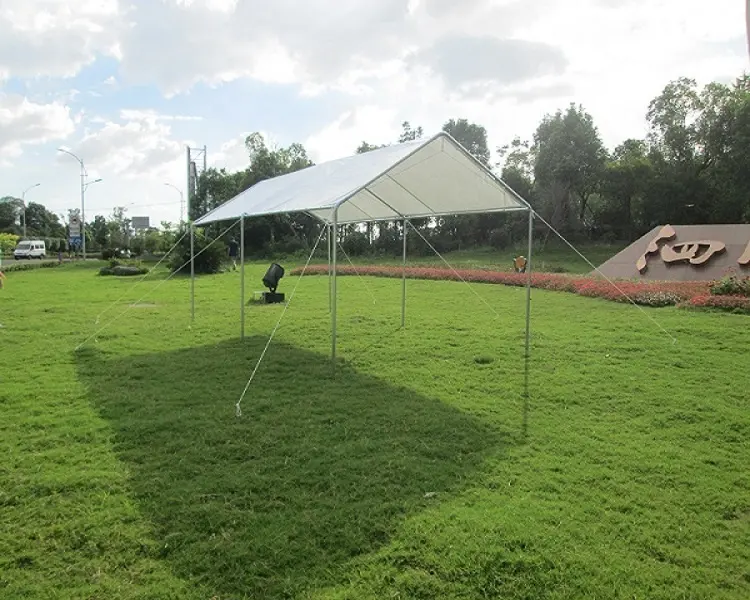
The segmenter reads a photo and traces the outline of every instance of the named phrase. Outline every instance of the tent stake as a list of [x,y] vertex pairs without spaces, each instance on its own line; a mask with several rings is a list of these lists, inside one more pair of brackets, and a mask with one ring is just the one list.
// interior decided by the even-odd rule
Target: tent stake
[[240,276],[241,286],[240,300],[241,306],[241,339],[244,340],[245,334],[245,272],[244,227],[244,214],[240,219],[240,252],[241,272]]

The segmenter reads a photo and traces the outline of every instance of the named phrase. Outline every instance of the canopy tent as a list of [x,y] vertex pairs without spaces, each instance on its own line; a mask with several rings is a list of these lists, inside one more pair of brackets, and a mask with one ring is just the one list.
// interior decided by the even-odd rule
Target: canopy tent
[[[307,213],[325,223],[329,241],[329,263],[332,327],[332,359],[336,354],[336,301],[337,233],[339,225],[374,221],[403,220],[403,259],[406,263],[406,226],[409,219],[496,212],[529,211],[529,237],[527,273],[531,266],[531,239],[533,212],[529,204],[466,150],[447,133],[441,132],[430,139],[398,144],[320,164],[260,182],[197,219],[193,225],[200,226],[224,220],[292,213]],[[530,279],[527,284],[526,331],[526,354],[529,348]],[[405,275],[402,286],[402,326],[405,312]],[[242,309],[242,331],[244,335],[244,280],[243,276]],[[241,262],[244,268],[244,244],[241,242]]]
[[307,213],[329,224],[342,224],[459,214],[527,210],[529,205],[445,132],[425,141],[403,143],[323,163],[258,183],[196,220],[196,226],[229,219],[299,212]]

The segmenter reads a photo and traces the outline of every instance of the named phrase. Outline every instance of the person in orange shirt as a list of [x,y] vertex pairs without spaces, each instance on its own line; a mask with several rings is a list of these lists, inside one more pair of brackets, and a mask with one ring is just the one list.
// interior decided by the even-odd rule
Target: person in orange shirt
[[527,264],[527,259],[523,256],[517,256],[514,260],[514,268],[515,272],[520,273],[525,273]]
[[2,289],[4,285],[5,276],[3,272],[1,270],[0,273],[0,289]]

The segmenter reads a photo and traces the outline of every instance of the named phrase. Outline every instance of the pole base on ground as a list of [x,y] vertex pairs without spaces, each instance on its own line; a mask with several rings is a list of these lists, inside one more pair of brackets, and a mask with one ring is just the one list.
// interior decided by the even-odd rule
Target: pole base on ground
[[263,299],[266,304],[279,303],[283,303],[285,300],[285,296],[283,293],[267,292],[263,292]]

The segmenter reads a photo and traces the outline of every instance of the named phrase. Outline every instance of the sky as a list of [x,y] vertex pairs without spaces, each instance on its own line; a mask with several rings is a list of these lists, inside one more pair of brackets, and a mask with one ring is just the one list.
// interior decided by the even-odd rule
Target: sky
[[79,163],[57,149],[66,148],[84,160],[90,179],[103,179],[86,190],[86,219],[110,214],[115,206],[126,206],[128,216],[149,216],[152,224],[180,219],[180,193],[186,186],[186,146],[207,147],[208,166],[238,170],[249,165],[243,139],[258,130],[274,145],[304,144],[315,163],[352,154],[363,139],[374,144],[396,142],[404,120],[432,135],[450,118],[466,118],[486,127],[492,150],[518,137],[529,138],[544,115],[576,102],[592,114],[605,143],[611,148],[626,138],[645,136],[647,103],[671,80],[687,75],[702,84],[713,81],[731,82],[747,69],[748,58],[744,0],[385,0],[110,0],[0,0],[0,196],[26,193],[26,201],[42,203],[58,215],[80,206]]

